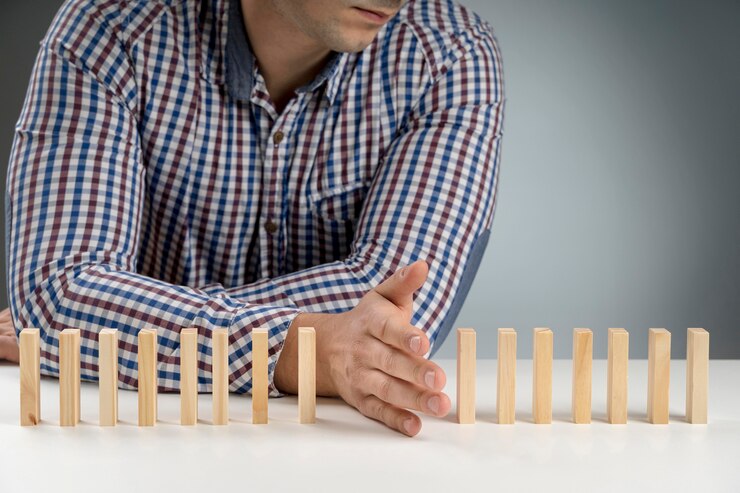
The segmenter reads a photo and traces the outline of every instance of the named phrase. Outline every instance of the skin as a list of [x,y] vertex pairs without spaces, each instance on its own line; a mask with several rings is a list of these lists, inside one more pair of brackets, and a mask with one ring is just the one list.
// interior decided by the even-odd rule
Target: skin
[[12,323],[9,308],[0,312],[0,360],[6,360],[17,363],[19,362],[19,351],[17,338]]
[[[366,416],[408,436],[415,436],[421,430],[421,420],[411,409],[438,417],[447,416],[452,406],[449,398],[442,390],[446,383],[446,376],[442,368],[423,357],[430,350],[430,341],[423,331],[410,324],[413,308],[413,294],[425,283],[429,266],[423,261],[417,261],[397,271],[382,283],[365,294],[356,307],[349,311],[337,314],[303,313],[298,315],[290,326],[275,372],[275,385],[285,393],[297,393],[297,329],[301,326],[314,327],[316,333],[317,395],[333,397],[338,396]],[[416,337],[416,346],[411,343]]]
[[245,26],[260,71],[265,80],[271,99],[280,114],[293,95],[295,89],[310,82],[318,74],[333,51],[346,52],[356,52],[365,49],[373,40],[383,25],[368,21],[355,7],[381,12],[388,15],[386,22],[396,14],[406,0],[241,0]]
[[[438,417],[447,416],[451,407],[451,400],[442,390],[446,383],[445,373],[438,365],[423,356],[430,350],[430,341],[424,332],[410,323],[413,310],[413,295],[426,281],[429,266],[423,261],[417,261],[398,270],[381,284],[366,293],[355,308],[343,313],[302,313],[296,317],[288,332],[275,371],[275,385],[285,393],[297,394],[297,331],[300,326],[314,327],[316,332],[317,395],[341,398],[364,415],[408,436],[419,434],[421,421],[415,411]],[[296,89],[311,81],[334,51],[349,52],[361,51],[373,41],[382,25],[367,20],[353,6],[387,14],[389,21],[398,11],[406,0],[241,0],[249,39],[275,108],[280,113],[290,101]],[[9,311],[0,311],[0,358],[18,363],[18,346]]]
[[[430,350],[430,341],[424,332],[409,323],[413,308],[413,295],[426,281],[429,265],[420,260],[398,270],[381,284],[366,293],[356,307],[346,312],[336,314],[322,313],[301,313],[293,321],[286,336],[282,352],[276,366],[274,379],[276,387],[285,393],[297,394],[298,384],[297,329],[302,326],[314,327],[316,334],[316,382],[317,396],[339,397],[364,415],[408,436],[417,435],[421,428],[421,420],[410,408],[437,417],[447,416],[451,408],[450,398],[442,391],[446,383],[446,376],[442,368],[423,357]],[[9,310],[5,309],[0,314],[0,359],[18,363],[18,345]],[[430,405],[430,401],[436,401],[436,410]]]

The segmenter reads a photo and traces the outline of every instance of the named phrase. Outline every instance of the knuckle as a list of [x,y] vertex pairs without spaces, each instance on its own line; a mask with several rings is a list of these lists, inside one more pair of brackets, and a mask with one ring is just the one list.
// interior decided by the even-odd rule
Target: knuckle
[[361,340],[355,338],[350,346],[350,359],[352,364],[357,367],[361,366],[364,358],[364,346]]
[[364,379],[365,376],[363,370],[356,368],[349,372],[348,376],[348,380],[351,386],[352,391],[356,391],[357,392],[361,391],[365,380]]
[[391,389],[391,385],[392,383],[390,378],[384,377],[381,381],[379,385],[378,393],[378,397],[384,401],[387,401],[390,395]]
[[387,351],[384,355],[382,364],[383,370],[389,373],[394,373],[396,369],[397,365],[397,354],[393,351]]
[[412,373],[412,380],[417,383],[422,381],[421,375],[423,374],[423,366],[418,364],[413,366]]
[[426,393],[422,391],[417,391],[415,397],[416,408],[419,410],[423,410],[426,409],[424,405],[424,404]]
[[388,423],[388,419],[387,415],[389,410],[388,406],[382,403],[377,403],[376,406],[376,416],[378,416],[378,419],[384,423]]
[[379,337],[380,339],[385,341],[389,332],[390,332],[389,325],[389,320],[386,316],[381,324],[379,330]]
[[373,409],[370,401],[368,396],[364,396],[357,401],[357,409],[364,415],[369,417],[373,417]]

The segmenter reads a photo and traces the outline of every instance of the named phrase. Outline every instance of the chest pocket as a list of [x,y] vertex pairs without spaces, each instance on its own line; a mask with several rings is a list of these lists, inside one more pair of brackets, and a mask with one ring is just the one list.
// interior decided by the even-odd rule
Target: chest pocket
[[355,222],[359,217],[371,182],[357,182],[346,185],[337,186],[325,191],[317,192],[308,195],[309,209],[314,216],[324,220],[337,223]]

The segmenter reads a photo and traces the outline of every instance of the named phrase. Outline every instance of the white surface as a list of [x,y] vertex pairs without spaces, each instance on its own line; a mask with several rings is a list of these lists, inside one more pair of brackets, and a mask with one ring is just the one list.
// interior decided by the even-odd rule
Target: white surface
[[18,367],[0,364],[0,489],[1,493],[45,491],[206,491],[320,491],[462,491],[461,487],[491,491],[530,491],[536,486],[544,491],[740,491],[740,385],[740,361],[710,361],[709,425],[691,425],[685,422],[685,361],[672,361],[670,402],[671,422],[667,425],[650,425],[645,420],[647,382],[645,360],[629,361],[629,420],[627,425],[610,425],[605,422],[606,361],[594,360],[592,425],[570,423],[571,361],[557,359],[554,364],[553,425],[534,425],[531,421],[531,360],[517,361],[517,422],[513,425],[495,424],[495,360],[478,360],[477,424],[461,426],[455,422],[455,360],[437,360],[447,373],[447,392],[454,405],[446,419],[423,416],[422,431],[409,439],[364,416],[338,399],[317,398],[317,424],[301,426],[297,419],[297,396],[269,399],[269,425],[251,425],[251,397],[231,394],[229,426],[211,426],[211,400],[209,394],[200,394],[199,424],[194,427],[179,426],[179,394],[159,394],[159,421],[154,428],[137,427],[137,393],[119,390],[119,425],[114,428],[99,428],[97,384],[82,383],[81,423],[75,428],[59,428],[58,380],[42,377],[42,421],[37,427],[20,427]]

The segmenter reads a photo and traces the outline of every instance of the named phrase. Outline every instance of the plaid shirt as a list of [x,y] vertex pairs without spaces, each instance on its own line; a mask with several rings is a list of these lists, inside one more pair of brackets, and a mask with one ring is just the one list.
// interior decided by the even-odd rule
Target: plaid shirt
[[274,385],[274,369],[291,322],[301,312],[344,312],[355,306],[363,295],[404,265],[423,258],[431,265],[427,282],[415,295],[411,323],[428,333],[435,351],[450,330],[474,277],[488,239],[495,208],[504,103],[501,58],[489,23],[451,0],[410,0],[380,31],[371,45],[359,53],[334,53],[321,74],[298,91],[281,114],[275,110],[248,43],[239,2],[224,0],[66,0],[42,41],[16,131],[6,182],[6,251],[10,305],[15,328],[41,328],[41,373],[58,376],[58,336],[63,327],[81,328],[81,379],[97,381],[97,335],[102,328],[119,329],[119,388],[137,387],[137,333],[144,327],[158,327],[158,386],[162,393],[179,389],[179,332],[186,327],[198,328],[199,392],[211,392],[211,333],[214,328],[228,328],[230,391],[251,392],[251,329],[269,329],[269,396],[284,396]]

